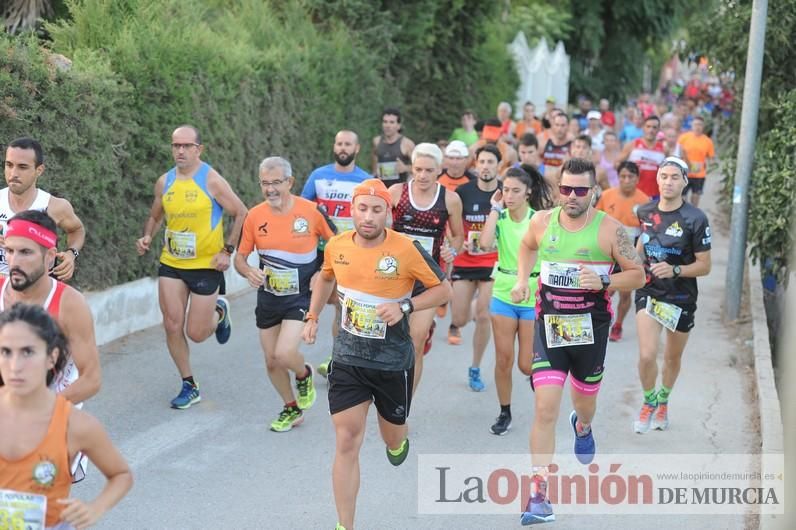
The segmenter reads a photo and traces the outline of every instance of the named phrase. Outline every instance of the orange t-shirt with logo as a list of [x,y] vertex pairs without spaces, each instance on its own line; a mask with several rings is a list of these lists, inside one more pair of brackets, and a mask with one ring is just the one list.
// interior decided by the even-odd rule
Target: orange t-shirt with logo
[[637,207],[650,201],[649,197],[637,188],[632,196],[628,197],[623,194],[619,188],[611,188],[603,191],[601,196],[596,205],[596,208],[606,213],[617,220],[625,226],[630,236],[634,238],[640,236],[640,222],[636,214]]
[[391,229],[385,229],[386,237],[379,246],[367,248],[357,245],[354,240],[355,231],[347,231],[335,237],[326,245],[321,273],[326,280],[336,279],[342,309],[341,330],[333,344],[333,361],[349,365],[390,371],[409,370],[414,362],[414,350],[409,332],[408,317],[403,317],[400,322],[389,327],[377,316],[377,306],[384,303],[397,302],[410,297],[417,282],[427,288],[439,285],[445,278],[443,272],[419,243],[406,236]]
[[688,131],[680,136],[678,141],[684,150],[690,165],[689,178],[706,178],[706,159],[715,157],[714,145],[710,137],[704,134],[698,136],[691,131]]

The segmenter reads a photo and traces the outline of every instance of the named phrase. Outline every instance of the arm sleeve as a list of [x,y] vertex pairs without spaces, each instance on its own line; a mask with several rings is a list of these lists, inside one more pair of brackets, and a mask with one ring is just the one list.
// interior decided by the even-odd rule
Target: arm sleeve
[[419,281],[427,288],[433,287],[438,285],[445,279],[445,275],[439,266],[433,259],[417,241],[413,241],[414,250],[410,264],[411,275],[418,281]]

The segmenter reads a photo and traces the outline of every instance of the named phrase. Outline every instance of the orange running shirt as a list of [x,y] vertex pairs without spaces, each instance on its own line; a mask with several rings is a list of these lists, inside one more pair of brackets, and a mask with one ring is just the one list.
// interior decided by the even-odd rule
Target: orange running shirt
[[519,141],[526,132],[531,132],[538,136],[538,135],[542,133],[542,127],[541,123],[538,119],[534,119],[532,123],[532,127],[528,130],[528,126],[525,121],[519,121],[515,128],[515,136]]
[[617,220],[624,225],[633,240],[640,235],[640,223],[636,213],[638,206],[645,204],[651,200],[648,196],[637,188],[631,197],[627,197],[620,192],[619,188],[612,188],[603,191],[601,196],[596,205],[596,208],[606,213]]
[[378,246],[369,249],[358,246],[354,241],[355,231],[347,231],[335,237],[326,245],[322,273],[325,279],[336,279],[338,295],[342,306],[341,331],[335,339],[333,347],[333,359],[347,365],[391,371],[408,370],[414,365],[414,350],[409,331],[408,317],[404,317],[398,324],[389,327],[376,315],[376,306],[383,303],[396,302],[411,297],[416,281],[429,288],[439,285],[445,277],[439,267],[419,243],[391,229],[386,229],[386,239]]
[[258,252],[260,269],[264,271],[266,278],[265,283],[259,290],[274,297],[274,303],[285,304],[295,301],[295,297],[309,297],[309,280],[318,269],[317,248],[320,239],[329,240],[334,236],[333,224],[318,208],[317,203],[293,195],[294,204],[290,212],[276,213],[267,202],[263,202],[250,210],[245,220],[239,245],[238,252],[247,256],[254,250]]
[[471,181],[466,172],[462,177],[455,179],[449,176],[447,172],[443,172],[438,178],[437,182],[450,191],[455,192],[456,188]]
[[692,131],[688,131],[680,136],[678,141],[681,145],[688,159],[690,165],[689,178],[706,178],[706,159],[715,157],[714,145],[710,137],[704,134],[697,136]]
[[57,394],[53,412],[47,432],[43,440],[25,456],[16,460],[8,460],[0,456],[0,488],[22,493],[44,495],[47,499],[46,527],[57,525],[65,505],[58,504],[57,499],[65,499],[69,497],[72,481],[70,470],[67,442],[68,421],[73,405],[61,396]]

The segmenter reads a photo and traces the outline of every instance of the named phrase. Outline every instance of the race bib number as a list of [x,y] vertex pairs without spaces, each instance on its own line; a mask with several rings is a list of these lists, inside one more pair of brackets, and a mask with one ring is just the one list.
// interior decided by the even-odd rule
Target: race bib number
[[696,162],[692,162],[690,165],[690,172],[696,174],[697,174],[703,171],[704,167],[704,163]]
[[540,276],[544,285],[566,289],[580,289],[580,272],[578,264],[542,261],[540,268]]
[[486,254],[487,253],[494,252],[494,248],[490,249],[483,249],[480,244],[481,231],[469,231],[467,237],[469,249],[468,253],[472,255]]
[[397,168],[397,161],[393,161],[391,162],[379,162],[378,167],[379,177],[383,180],[389,181],[393,180],[397,180],[399,176]]
[[409,235],[413,240],[418,242],[427,252],[429,255],[433,255],[434,241],[434,237],[425,236]]
[[340,217],[332,217],[331,219],[334,224],[336,228],[338,233],[341,233],[345,231],[352,230],[354,227],[352,218]]
[[547,347],[552,348],[593,344],[594,340],[591,315],[587,313],[586,314],[564,315],[544,315],[544,322]]
[[662,325],[667,329],[673,332],[675,331],[683,309],[675,305],[659,301],[651,297],[647,297],[646,313],[651,317]]
[[378,339],[384,339],[386,335],[387,324],[378,317],[375,304],[358,301],[346,295],[343,300],[341,323],[342,329],[356,336],[365,338]]
[[263,286],[265,291],[277,296],[286,296],[300,294],[298,269],[276,269],[266,266],[263,269],[265,277]]
[[47,510],[47,498],[41,495],[19,492],[12,490],[0,489],[0,530],[44,530]]
[[196,257],[196,234],[192,232],[176,232],[167,229],[165,232],[165,245],[170,255],[178,259],[192,259]]

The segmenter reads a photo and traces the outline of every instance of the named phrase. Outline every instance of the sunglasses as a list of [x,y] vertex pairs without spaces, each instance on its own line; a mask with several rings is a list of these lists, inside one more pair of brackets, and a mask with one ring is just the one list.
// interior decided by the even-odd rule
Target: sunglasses
[[559,185],[559,190],[562,195],[566,196],[570,196],[573,191],[577,197],[583,197],[587,195],[592,189],[591,187],[579,187],[573,186]]

